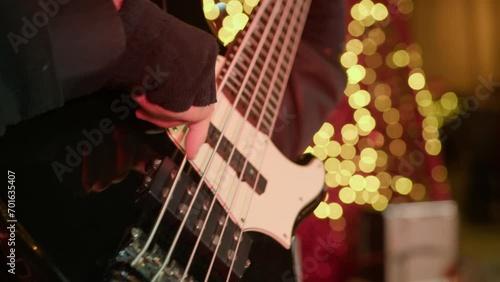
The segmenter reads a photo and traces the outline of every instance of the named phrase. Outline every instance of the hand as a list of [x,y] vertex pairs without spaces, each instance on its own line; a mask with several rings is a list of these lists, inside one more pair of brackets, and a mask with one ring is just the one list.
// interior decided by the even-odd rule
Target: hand
[[166,128],[187,124],[189,130],[186,137],[185,148],[187,159],[193,159],[196,155],[200,146],[204,143],[207,137],[211,117],[214,110],[214,104],[202,107],[191,106],[186,112],[175,112],[167,110],[158,105],[151,103],[147,100],[146,95],[142,94],[133,98],[141,106],[136,111],[137,118],[147,121],[159,127]]
[[121,124],[116,127],[112,134],[104,134],[102,142],[99,146],[94,147],[91,154],[87,154],[83,156],[82,172],[82,182],[85,192],[99,192],[104,190],[113,184],[118,183],[124,180],[132,170],[136,171],[142,174],[146,174],[146,164],[155,159],[160,159],[165,156],[156,151],[152,145],[158,141],[157,136],[151,135],[142,135],[137,131],[132,129],[129,124]]

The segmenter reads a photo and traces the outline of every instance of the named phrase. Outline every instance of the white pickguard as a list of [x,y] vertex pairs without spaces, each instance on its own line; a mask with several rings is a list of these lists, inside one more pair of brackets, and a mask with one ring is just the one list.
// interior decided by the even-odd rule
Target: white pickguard
[[[266,191],[259,196],[246,182],[240,182],[235,172],[217,153],[206,173],[206,181],[213,187],[219,201],[226,209],[234,221],[245,231],[255,231],[263,233],[275,239],[285,248],[289,249],[291,245],[292,231],[296,218],[301,210],[318,196],[323,188],[324,172],[322,163],[318,160],[314,160],[307,166],[296,165],[285,157],[281,153],[265,134],[259,131],[251,124],[235,109],[232,112],[225,130],[224,135],[250,162],[261,174],[267,181]],[[229,100],[223,95],[219,95],[212,120],[212,124],[222,132],[224,118],[229,112],[232,106]],[[214,149],[207,144],[203,144],[196,158],[192,161],[192,165],[202,173],[207,169],[207,163]],[[183,144],[184,130],[169,130],[170,135],[179,145]],[[227,172],[221,177],[225,168]],[[221,61],[217,61],[220,67]]]

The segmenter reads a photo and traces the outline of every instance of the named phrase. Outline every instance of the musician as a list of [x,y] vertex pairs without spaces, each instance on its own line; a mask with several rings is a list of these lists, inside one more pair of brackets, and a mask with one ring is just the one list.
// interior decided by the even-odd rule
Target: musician
[[[208,34],[190,26],[165,13],[150,1],[104,0],[74,1],[51,0],[40,1],[2,1],[2,42],[1,48],[0,85],[1,101],[3,106],[0,112],[0,135],[4,132],[6,125],[11,125],[62,106],[68,101],[105,87],[125,91],[132,94],[140,106],[136,112],[137,117],[163,127],[185,123],[189,124],[191,133],[187,143],[187,154],[191,159],[205,138],[209,119],[216,101],[215,92],[214,65],[218,49],[214,38]],[[343,1],[314,0],[282,107],[283,130],[274,133],[273,141],[284,144],[280,148],[292,159],[296,159],[310,142],[310,138],[326,118],[340,96],[345,84],[345,75],[337,61],[343,37]],[[143,82],[152,87],[141,94]],[[290,116],[299,116],[299,119],[288,120]]]
[[[122,102],[132,106],[136,117],[162,127],[168,127],[180,124],[188,124],[190,128],[186,149],[187,156],[193,159],[198,148],[205,139],[216,96],[214,68],[218,49],[216,41],[211,35],[188,25],[167,14],[148,0],[63,0],[27,1],[3,0],[0,4],[0,28],[2,33],[0,75],[0,135],[16,128],[16,124],[58,108],[76,99],[97,91],[125,92],[131,95],[119,96]],[[340,0],[313,0],[273,136],[273,141],[289,159],[296,161],[311,142],[312,136],[327,118],[342,95],[345,84],[345,73],[338,62],[344,36],[344,3]],[[100,191],[119,181],[132,168],[140,170],[134,162],[138,159],[131,154],[117,155],[111,160],[101,159],[97,170],[88,170],[83,184],[88,191]],[[115,147],[134,146],[121,141],[121,132],[105,136],[113,139]],[[92,154],[88,157],[96,158],[98,154]],[[113,168],[106,172],[103,167]],[[118,152],[133,152],[117,149]],[[113,165],[119,161],[123,165]]]

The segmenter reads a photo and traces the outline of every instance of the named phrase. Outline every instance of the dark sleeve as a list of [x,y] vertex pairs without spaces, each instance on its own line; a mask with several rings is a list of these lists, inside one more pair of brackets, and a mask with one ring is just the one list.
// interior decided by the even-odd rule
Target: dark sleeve
[[55,0],[46,2],[55,5],[59,2],[68,4],[61,5],[57,12],[53,12],[55,16],[50,21],[50,33],[52,48],[57,74],[61,83],[66,100],[91,93],[103,87],[109,78],[110,68],[116,61],[125,49],[125,36],[121,19],[112,1],[108,0]]
[[346,83],[346,74],[339,62],[339,57],[342,51],[342,47],[345,34],[344,16],[345,4],[343,0],[313,0],[286,90],[273,134],[273,141],[287,157],[293,160],[297,160],[312,141],[313,134],[318,131],[321,126],[328,118],[342,96]]
[[168,14],[148,0],[125,0],[121,12],[127,39],[127,45],[126,50],[113,71],[112,77],[107,87],[135,94],[146,93],[149,101],[170,110],[178,112],[185,111],[191,106],[204,106],[215,102],[216,98],[215,81],[215,63],[218,52],[218,46],[213,36],[189,25]]
[[116,59],[126,46],[121,20],[111,0],[57,0],[31,1],[1,0],[0,5],[0,101],[2,105],[0,111],[0,137],[7,125],[11,125],[62,106],[69,99],[95,91],[104,86],[108,78],[106,70]]

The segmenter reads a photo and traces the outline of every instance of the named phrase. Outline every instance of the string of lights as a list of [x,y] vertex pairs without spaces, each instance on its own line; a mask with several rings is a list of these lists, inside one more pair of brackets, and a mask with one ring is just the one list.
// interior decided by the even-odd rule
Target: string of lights
[[[318,219],[340,220],[343,215],[343,205],[358,205],[370,207],[377,211],[384,211],[390,202],[418,201],[448,196],[447,171],[440,158],[442,147],[439,132],[445,122],[460,114],[458,96],[452,92],[441,94],[430,90],[423,68],[422,51],[418,44],[412,42],[401,26],[408,26],[407,22],[414,8],[412,0],[389,0],[376,3],[369,0],[347,2],[349,14],[345,50],[339,59],[347,74],[348,80],[344,98],[330,120],[313,136],[313,144],[305,151],[324,161],[326,185],[330,188],[327,196],[313,212]],[[216,3],[212,0],[203,0],[205,16],[216,28],[218,37],[225,45],[229,44],[240,30],[244,29],[250,14],[259,0],[223,0]]]

